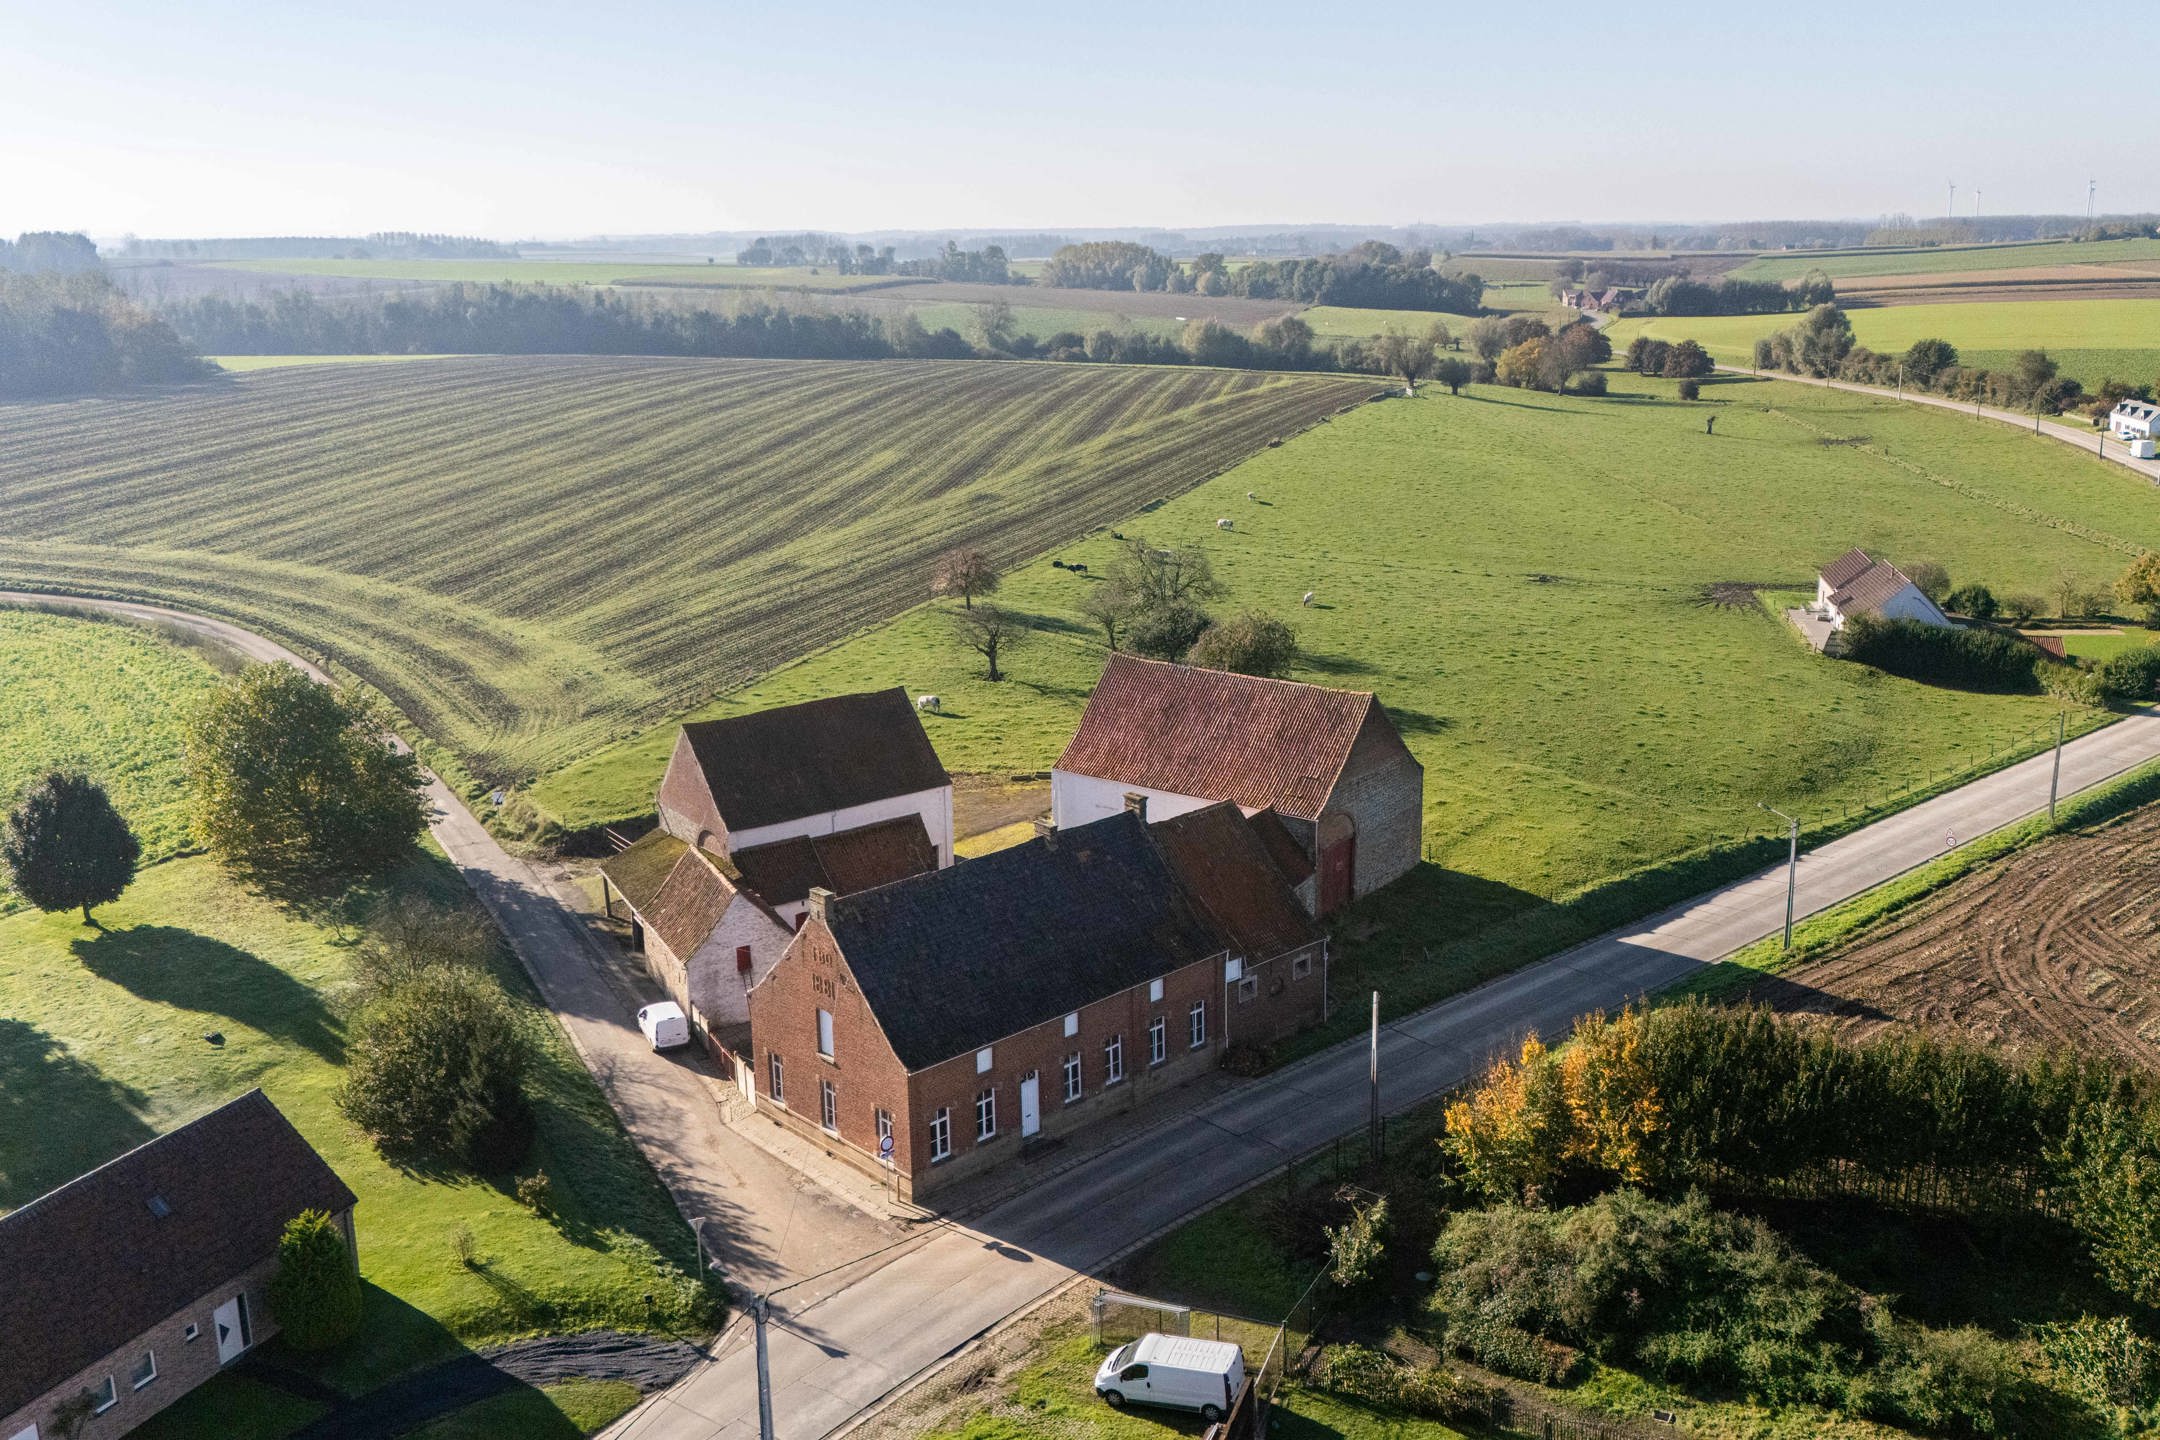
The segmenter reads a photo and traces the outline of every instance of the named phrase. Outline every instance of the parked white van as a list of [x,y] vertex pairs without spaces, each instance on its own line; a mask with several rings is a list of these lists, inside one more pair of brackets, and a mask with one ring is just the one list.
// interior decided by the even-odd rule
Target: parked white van
[[690,1043],[691,1036],[687,1019],[682,1009],[673,1001],[661,1001],[638,1010],[638,1022],[641,1030],[655,1051],[681,1047]]
[[1114,1351],[1099,1368],[1094,1388],[1113,1408],[1133,1403],[1197,1411],[1208,1421],[1220,1420],[1228,1413],[1246,1381],[1242,1349],[1233,1343],[1151,1333]]

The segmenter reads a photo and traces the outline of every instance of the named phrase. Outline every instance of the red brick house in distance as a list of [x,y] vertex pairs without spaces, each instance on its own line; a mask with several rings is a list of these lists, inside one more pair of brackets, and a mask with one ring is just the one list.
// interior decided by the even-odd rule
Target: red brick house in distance
[[1229,800],[1250,816],[1269,810],[1316,875],[1299,893],[1310,912],[1322,916],[1399,878],[1420,863],[1422,842],[1423,771],[1373,695],[1136,658],[1112,654],[1074,737],[1052,771],[1052,814],[1060,830],[1087,823],[1121,809],[1127,792],[1144,793],[1157,819]]
[[951,867],[843,897],[813,891],[810,918],[782,959],[749,993],[760,1109],[858,1166],[876,1171],[887,1144],[899,1192],[914,1199],[1019,1157],[1023,1149],[1144,1103],[1167,1087],[1216,1067],[1230,1045],[1268,1040],[1325,1015],[1326,945],[1262,834],[1231,805],[1214,806],[1150,827],[1138,796],[1132,809]]

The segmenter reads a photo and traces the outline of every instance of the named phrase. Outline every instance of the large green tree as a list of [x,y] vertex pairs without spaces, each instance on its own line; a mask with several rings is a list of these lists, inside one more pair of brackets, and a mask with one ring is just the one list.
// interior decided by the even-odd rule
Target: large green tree
[[511,1003],[490,975],[476,969],[437,967],[415,975],[364,1007],[355,1020],[339,1103],[346,1116],[392,1154],[421,1154],[460,1161],[481,1174],[513,1170],[531,1146],[535,1122],[523,1085],[532,1047]]
[[92,923],[92,907],[117,899],[132,880],[142,847],[100,786],[81,773],[54,771],[33,784],[7,818],[5,832],[0,834],[0,865],[4,865],[12,888],[33,906],[49,912],[80,908],[85,923]]
[[204,845],[234,872],[270,886],[315,886],[377,873],[407,858],[427,823],[422,774],[414,756],[393,746],[369,704],[357,694],[320,685],[289,664],[253,665],[209,696],[186,729],[186,753],[193,827]]

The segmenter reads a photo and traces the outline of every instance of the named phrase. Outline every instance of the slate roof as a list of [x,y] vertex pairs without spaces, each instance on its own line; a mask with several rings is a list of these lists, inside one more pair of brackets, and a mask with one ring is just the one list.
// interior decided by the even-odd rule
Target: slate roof
[[1834,593],[1874,566],[1875,562],[1862,549],[1854,548],[1822,568],[1820,575],[1822,580]]
[[1323,933],[1295,899],[1264,842],[1234,804],[1223,802],[1152,824],[1150,831],[1181,881],[1239,955],[1257,964],[1318,941]]
[[730,857],[745,886],[776,907],[804,900],[812,887],[823,887],[837,894],[848,894],[938,869],[938,851],[918,814],[911,814],[822,836],[799,837],[734,851]]
[[730,831],[751,829],[948,785],[950,781],[904,691],[897,689],[834,697],[723,719],[685,724],[682,729],[721,816]]
[[829,901],[825,920],[897,1057],[911,1072],[924,1069],[1225,950],[1225,941],[1195,906],[1137,815],[1123,812],[941,870]]
[[307,1208],[336,1214],[355,1205],[354,1195],[258,1088],[89,1172],[0,1219],[0,1336],[5,1336],[6,1364],[0,1364],[0,1414],[11,1413],[274,1254],[284,1225]]
[[1346,691],[1117,655],[1113,654],[1056,769],[1146,788],[1214,800],[1232,800],[1248,811],[1271,807],[1298,819],[1317,820],[1368,716],[1382,715],[1371,693]]
[[1279,814],[1270,807],[1253,812],[1246,821],[1272,858],[1287,884],[1294,888],[1314,874],[1314,866],[1302,847],[1284,824]]

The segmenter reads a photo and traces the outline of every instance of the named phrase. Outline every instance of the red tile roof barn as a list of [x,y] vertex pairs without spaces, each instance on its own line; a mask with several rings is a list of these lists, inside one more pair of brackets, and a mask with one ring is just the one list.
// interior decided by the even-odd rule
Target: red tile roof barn
[[1862,549],[1854,548],[1822,568],[1820,578],[1834,592],[1842,588],[1874,566],[1874,562]]
[[682,728],[718,811],[730,831],[738,832],[949,785],[949,778],[904,691],[897,689],[834,697],[717,720],[687,723]]
[[1286,815],[1312,821],[1320,815],[1366,718],[1379,708],[1371,693],[1343,691],[1113,654],[1089,701],[1077,733],[1057,763],[1059,770],[1175,794],[1234,801],[1246,809],[1274,808]]
[[285,1224],[307,1209],[337,1214],[354,1206],[356,1197],[260,1090],[254,1090],[0,1217],[0,1335],[5,1337],[6,1359],[0,1366],[0,1414],[11,1413],[183,1308],[275,1255]]

